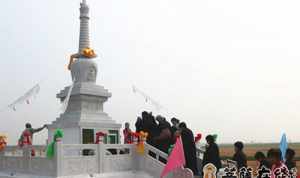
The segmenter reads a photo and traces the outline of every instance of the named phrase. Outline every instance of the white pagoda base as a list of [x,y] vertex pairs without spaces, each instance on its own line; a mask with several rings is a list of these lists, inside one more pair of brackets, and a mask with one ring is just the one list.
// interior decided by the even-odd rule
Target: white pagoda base
[[[73,87],[68,106],[65,112],[48,126],[48,141],[53,141],[53,134],[56,128],[64,129],[64,136],[62,142],[66,144],[91,144],[95,142],[95,133],[100,131],[107,134],[107,136],[105,139],[105,143],[120,143],[120,135],[119,131],[122,125],[117,123],[113,120],[103,110],[103,103],[112,95],[103,87],[90,82],[83,82],[81,83],[75,83]],[[57,96],[62,101],[66,100],[70,86],[60,92]]]

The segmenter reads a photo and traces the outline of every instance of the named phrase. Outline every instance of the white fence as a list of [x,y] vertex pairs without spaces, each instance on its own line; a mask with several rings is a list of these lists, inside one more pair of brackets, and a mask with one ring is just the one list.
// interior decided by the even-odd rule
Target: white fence
[[55,156],[50,159],[45,156],[45,146],[34,146],[34,148],[36,155],[32,157],[31,154],[31,148],[21,149],[15,146],[9,146],[2,152],[0,152],[0,171],[10,173],[19,173],[57,177],[64,176],[86,174],[97,174],[101,173],[137,170],[143,171],[148,173],[154,177],[160,177],[160,174],[167,160],[167,155],[159,150],[145,143],[145,154],[140,154],[136,153],[136,145],[128,144],[83,144],[79,145],[63,144],[59,142],[55,146]]
[[21,173],[38,175],[51,176],[56,176],[57,169],[56,164],[56,160],[54,159],[49,159],[45,158],[45,146],[36,146],[35,148],[36,156],[32,157],[31,156],[31,148],[27,148],[21,149],[15,146],[9,146],[5,148],[5,151],[1,152],[0,153],[0,170],[4,172],[8,172],[13,174],[16,173]]

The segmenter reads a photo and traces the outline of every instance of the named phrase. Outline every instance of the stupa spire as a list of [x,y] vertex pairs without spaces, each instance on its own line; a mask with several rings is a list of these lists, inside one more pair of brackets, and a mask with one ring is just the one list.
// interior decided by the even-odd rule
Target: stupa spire
[[93,49],[90,48],[89,31],[89,8],[86,2],[86,0],[82,0],[82,1],[80,4],[80,25],[79,44],[79,48],[77,53],[71,55],[70,58],[68,66],[68,69],[71,70],[72,66],[73,62],[74,64],[75,59],[82,58],[93,58],[97,57]]
[[79,49],[78,53],[80,54],[85,48],[90,48],[89,31],[89,8],[86,2],[86,0],[82,0],[82,2],[80,4],[80,27],[79,44]]

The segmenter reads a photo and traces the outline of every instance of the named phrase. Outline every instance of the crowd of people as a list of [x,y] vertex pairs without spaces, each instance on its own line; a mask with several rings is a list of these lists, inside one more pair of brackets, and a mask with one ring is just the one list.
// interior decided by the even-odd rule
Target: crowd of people
[[[186,167],[192,170],[195,176],[201,174],[197,163],[195,139],[193,132],[187,127],[186,123],[182,122],[176,118],[171,118],[171,123],[168,122],[167,119],[162,116],[153,116],[151,112],[143,111],[140,118],[139,116],[135,123],[135,132],[143,131],[148,133],[147,141],[146,142],[151,145],[166,153],[167,153],[171,145],[175,143],[177,137],[180,135],[183,143],[184,152],[186,160]],[[255,154],[254,157],[259,163],[259,169],[263,166],[268,169],[273,170],[280,167],[285,166],[291,171],[296,167],[296,162],[294,161],[295,155],[295,151],[289,148],[286,153],[286,158],[283,162],[281,155],[281,151],[278,149],[272,149],[268,150],[267,155],[260,151]],[[219,147],[216,142],[216,138],[212,135],[207,135],[205,139],[206,139],[206,147],[203,158],[202,163],[203,166],[209,163],[213,164],[218,170],[222,167],[222,163],[220,155]],[[247,157],[243,150],[244,150],[244,146],[243,142],[238,141],[233,144],[234,150],[234,154],[231,159],[235,163],[238,171],[245,166],[247,169]],[[129,123],[126,123],[123,131],[124,137],[124,143],[132,143],[132,137],[130,133],[132,133]]]
[[[154,117],[151,112],[143,111],[140,118],[139,116],[135,123],[135,132],[143,131],[148,133],[147,141],[146,142],[151,145],[164,152],[167,153],[171,145],[175,144],[177,136],[181,136],[182,141],[186,160],[186,167],[190,168],[193,172],[195,176],[199,174],[198,165],[197,167],[196,149],[195,140],[193,132],[187,127],[186,123],[182,122],[176,118],[171,118],[171,123],[167,121],[165,117],[159,115]],[[125,129],[123,130],[124,138],[124,143],[132,143],[132,135],[129,133],[132,133],[129,123],[125,123]]]
[[[276,168],[281,168],[286,167],[289,172],[290,173],[291,173],[296,170],[295,151],[289,147],[286,151],[285,158],[282,158],[282,154],[279,148],[273,148],[268,150],[266,156],[263,152],[259,151],[255,153],[254,157],[257,162],[258,162],[258,167],[256,168],[260,169],[263,167],[272,171],[278,169]],[[210,135],[206,137],[207,144],[203,159],[203,165],[205,165],[209,163],[212,163],[217,169],[217,170],[221,168],[221,160],[220,155],[219,148],[212,136],[211,137]],[[244,152],[244,145],[242,142],[238,141],[234,143],[234,152],[235,152],[231,159],[235,162],[237,169],[238,170],[239,170],[244,167],[246,168],[248,167],[246,154]]]

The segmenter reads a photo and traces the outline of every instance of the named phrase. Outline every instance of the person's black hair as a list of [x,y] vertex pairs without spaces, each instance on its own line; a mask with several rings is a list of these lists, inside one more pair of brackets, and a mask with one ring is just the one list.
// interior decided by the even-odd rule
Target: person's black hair
[[238,141],[234,143],[234,146],[240,150],[243,150],[244,146],[244,144],[240,141]]
[[273,155],[274,149],[272,148],[268,150],[267,153],[267,158],[269,158]]
[[265,159],[266,157],[264,153],[260,151],[259,151],[255,153],[254,158],[257,160],[261,159]]
[[148,116],[148,112],[147,111],[143,111],[142,113],[142,117],[144,117]]
[[163,122],[165,120],[163,116],[159,115],[157,115],[155,119],[159,122]]
[[179,125],[179,128],[187,128],[186,123],[185,122],[181,122]]
[[206,141],[209,143],[214,143],[215,141],[214,137],[211,135],[207,135],[206,137]]
[[267,157],[270,158],[275,158],[279,160],[281,160],[281,151],[278,149],[269,149],[267,153]]
[[180,122],[177,118],[173,117],[171,120],[171,122],[174,122],[179,123]]
[[31,124],[30,123],[26,123],[25,126],[27,128],[32,128]]
[[294,150],[290,148],[289,147],[286,151],[286,157],[288,157],[293,158],[295,155],[296,154]]

